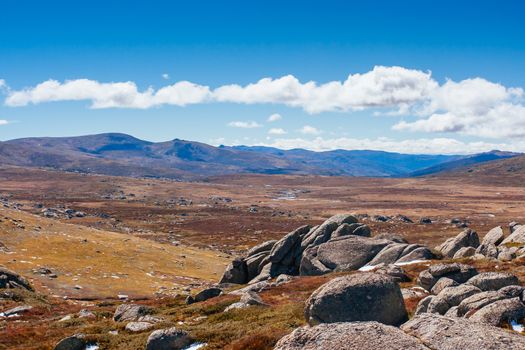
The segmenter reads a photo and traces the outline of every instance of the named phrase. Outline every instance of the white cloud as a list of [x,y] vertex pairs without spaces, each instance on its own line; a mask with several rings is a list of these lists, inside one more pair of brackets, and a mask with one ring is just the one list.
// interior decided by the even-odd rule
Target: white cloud
[[285,129],[280,128],[271,128],[268,132],[268,134],[275,135],[283,135],[288,133],[284,130]]
[[4,79],[0,79],[0,89],[2,89],[6,87],[7,86],[5,81]]
[[243,128],[247,129],[256,128],[262,127],[262,125],[254,121],[233,121],[229,123],[228,122],[228,126],[238,128]]
[[270,142],[266,143],[255,143],[254,145],[274,147],[284,149],[302,148],[315,151],[326,151],[339,149],[354,150],[375,150],[413,154],[470,154],[484,152],[496,149],[507,151],[518,151],[525,152],[525,141],[511,143],[469,142],[464,142],[450,138],[428,138],[397,140],[389,138],[365,139],[360,139],[343,137],[339,138],[327,138],[317,137],[313,139],[293,138],[286,138],[274,139]]
[[[214,88],[183,81],[157,89],[151,87],[141,91],[134,82],[116,82],[106,83],[85,79],[72,80],[61,82],[54,80],[45,81],[35,86],[20,90],[10,90],[4,81],[0,82],[7,94],[5,101],[6,106],[22,106],[52,101],[89,101],[91,108],[150,108],[165,105],[181,106],[213,102],[253,104],[279,104],[300,108],[310,113],[372,109],[372,114],[396,117],[411,116],[416,118],[399,121],[393,129],[434,133],[438,132],[457,133],[490,138],[525,137],[525,117],[524,92],[522,88],[507,87],[481,78],[466,79],[458,82],[449,80],[442,84],[433,79],[430,72],[398,67],[377,66],[368,72],[349,75],[346,80],[320,83],[312,81],[302,82],[290,74],[279,78],[263,78],[256,82],[242,86],[237,84],[225,85]],[[279,120],[276,113],[268,118],[269,122]]]
[[304,125],[299,131],[300,133],[305,134],[312,135],[316,135],[322,133],[318,129],[314,127],[309,125]]
[[144,109],[165,104],[183,106],[189,104],[202,103],[207,101],[210,97],[210,92],[208,87],[194,84],[185,80],[162,88],[156,91],[151,88],[139,92],[135,82],[102,83],[86,79],[76,79],[61,83],[55,80],[48,80],[34,87],[17,91],[11,91],[4,102],[8,106],[24,106],[31,103],[35,104],[53,101],[76,101],[87,100],[91,101],[91,108],[135,108]]
[[6,120],[4,120],[0,119],[0,125],[5,125],[10,123]]
[[275,113],[271,115],[270,115],[267,120],[267,122],[273,122],[278,121],[282,119],[282,116],[280,114],[276,113]]
[[169,74],[168,73],[164,73],[163,75],[162,73],[162,78],[166,80],[169,80],[170,78]]

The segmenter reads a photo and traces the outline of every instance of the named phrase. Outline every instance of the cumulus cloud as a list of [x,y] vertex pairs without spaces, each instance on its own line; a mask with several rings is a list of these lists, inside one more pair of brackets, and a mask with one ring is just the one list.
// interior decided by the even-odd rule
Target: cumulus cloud
[[4,120],[0,119],[0,125],[5,125],[10,123],[6,120]]
[[162,78],[166,80],[169,80],[170,78],[169,74],[168,73],[164,73],[163,75],[162,73]]
[[270,142],[266,143],[257,143],[252,145],[266,146],[287,149],[302,148],[315,151],[326,151],[339,149],[356,150],[375,150],[413,154],[470,154],[484,152],[496,149],[510,151],[518,151],[525,152],[525,141],[515,142],[511,144],[507,143],[475,142],[464,142],[450,138],[426,138],[399,140],[388,138],[365,139],[349,138],[345,137],[337,138],[329,138],[317,137],[313,139],[293,138],[284,138],[274,139]]
[[262,125],[254,121],[233,121],[229,123],[228,122],[228,126],[238,128],[242,128],[246,129],[257,128],[262,127]]
[[[388,115],[404,119],[393,126],[394,130],[440,133],[458,133],[490,138],[525,137],[525,117],[524,92],[522,88],[508,87],[480,78],[467,79],[460,81],[448,80],[440,85],[429,72],[401,67],[376,66],[368,72],[349,75],[345,80],[320,83],[313,81],[302,82],[292,75],[275,78],[267,77],[246,85],[233,84],[220,86],[213,89],[207,86],[184,81],[156,89],[149,87],[141,91],[133,81],[104,83],[86,79],[69,80],[62,82],[50,79],[35,86],[19,90],[9,89],[4,81],[0,82],[7,94],[5,101],[6,106],[21,106],[53,101],[89,101],[91,108],[150,108],[165,105],[181,106],[205,103],[277,104],[300,108],[311,114],[326,112],[345,112],[372,109],[373,115]],[[276,113],[268,118],[268,122],[279,120]]]
[[78,79],[61,82],[54,80],[48,80],[31,88],[10,92],[5,100],[5,104],[12,107],[56,101],[77,101],[86,100],[91,101],[91,108],[133,108],[144,109],[165,104],[181,106],[206,102],[210,97],[210,91],[208,87],[199,85],[186,81],[182,81],[162,88],[156,91],[152,87],[140,92],[134,82],[101,83],[96,81],[85,79]]
[[314,127],[309,125],[304,125],[299,131],[300,133],[305,134],[312,135],[316,135],[321,133],[321,131]]
[[268,134],[275,135],[283,135],[288,133],[283,129],[281,128],[271,128],[270,130],[269,128]]
[[280,114],[276,113],[275,113],[271,115],[270,115],[267,120],[267,122],[273,122],[278,121],[282,119],[282,116]]

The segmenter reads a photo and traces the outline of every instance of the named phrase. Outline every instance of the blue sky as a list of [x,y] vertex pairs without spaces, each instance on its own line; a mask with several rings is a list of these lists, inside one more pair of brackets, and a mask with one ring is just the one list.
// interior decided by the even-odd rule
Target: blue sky
[[[381,149],[414,153],[470,153],[496,148],[525,151],[525,108],[523,102],[525,47],[524,5],[522,1],[355,1],[193,1],[184,3],[171,1],[91,1],[78,5],[63,1],[20,1],[3,2],[0,6],[0,135],[0,140],[33,136],[67,136],[106,132],[125,132],[144,139],[158,141],[179,138],[217,144],[262,144],[288,148],[303,147],[312,149],[355,148]],[[279,113],[281,119],[268,123],[268,116]],[[263,78],[273,78],[268,84],[256,83]],[[192,86],[176,85],[182,81],[192,82]]]

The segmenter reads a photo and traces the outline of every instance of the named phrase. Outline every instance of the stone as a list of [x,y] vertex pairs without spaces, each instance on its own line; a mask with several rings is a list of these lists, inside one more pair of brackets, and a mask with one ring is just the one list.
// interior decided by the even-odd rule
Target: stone
[[86,348],[87,344],[86,340],[84,338],[86,337],[82,334],[75,334],[75,335],[65,338],[61,340],[55,345],[54,350],[83,350]]
[[507,298],[509,298],[520,297],[525,289],[523,286],[519,285],[509,285],[498,290],[497,292],[501,295]]
[[452,258],[459,249],[463,247],[470,247],[477,248],[479,245],[479,238],[476,232],[470,229],[466,229],[456,236],[447,240],[442,244],[435,249],[445,256],[445,257]]
[[473,256],[476,252],[476,249],[472,247],[462,247],[455,253],[453,257],[454,259],[458,259],[465,258]]
[[219,283],[227,283],[244,284],[248,282],[248,276],[246,262],[240,258],[236,258],[228,265]]
[[262,252],[267,252],[271,251],[271,250],[277,241],[278,240],[269,240],[271,241],[267,241],[255,246],[248,250],[246,254],[247,258],[253,256]]
[[136,321],[142,316],[149,314],[152,310],[148,307],[143,305],[131,304],[122,304],[117,307],[113,317],[114,321],[120,322],[131,321]]
[[0,313],[1,316],[6,317],[12,316],[29,311],[30,310],[33,308],[31,305],[20,305],[4,311]]
[[313,292],[306,302],[305,317],[309,324],[362,321],[375,321],[391,325],[398,325],[405,321],[408,317],[399,285],[390,278],[384,275],[372,273],[360,273],[336,278],[323,285]]
[[449,308],[447,312],[443,315],[445,316],[450,317],[459,317],[458,312],[458,306],[454,306],[450,308]]
[[268,251],[264,252],[265,251],[258,253],[257,253],[245,259],[245,261],[247,269],[248,279],[250,280],[257,276],[260,272],[260,267],[264,259],[269,256],[269,252]]
[[353,234],[354,230],[360,226],[362,226],[358,223],[356,223],[350,224],[345,223],[341,225],[332,233],[331,238],[345,236]]
[[510,261],[516,258],[516,252],[517,252],[519,248],[517,247],[508,247],[504,245],[502,245],[498,247],[498,255],[497,259],[501,261]]
[[432,252],[429,248],[425,247],[420,247],[415,249],[409,253],[403,256],[396,261],[396,263],[405,263],[414,261],[425,260],[429,260],[435,258],[434,254]]
[[331,349],[336,350],[351,350],[374,349],[380,350],[384,349],[393,350],[430,350],[416,339],[407,335],[397,328],[376,322],[359,322],[357,323],[344,323],[322,324],[312,327],[301,327],[296,329],[291,333],[280,339],[275,346],[273,350],[326,350]]
[[497,246],[498,245],[505,239],[503,230],[501,226],[497,226],[489,231],[484,237],[481,243],[481,244],[486,245],[493,244]]
[[374,270],[375,273],[388,275],[389,276],[396,282],[400,283],[401,282],[408,282],[411,280],[409,276],[407,274],[401,267],[394,265],[391,264],[389,265],[382,266]]
[[5,288],[20,288],[25,289],[30,291],[34,291],[33,287],[30,284],[26,279],[15,272],[3,267],[0,267],[0,289]]
[[427,290],[431,290],[434,284],[442,277],[446,277],[455,281],[460,284],[465,282],[477,274],[477,270],[473,267],[469,265],[462,264],[456,263],[450,264],[439,264],[433,265],[427,270],[423,270],[420,274],[418,278],[418,284]]
[[304,251],[301,261],[299,271],[300,275],[307,276],[311,276],[322,275],[333,271],[327,267],[320,262],[317,257],[317,253],[319,248],[320,247],[316,246],[308,249]]
[[152,323],[140,321],[132,321],[134,322],[130,322],[125,326],[125,330],[126,330],[133,333],[142,332],[150,329],[154,326]]
[[208,288],[203,290],[198,293],[193,297],[191,299],[187,299],[187,304],[191,304],[195,302],[201,302],[221,295],[223,291],[219,288],[213,287],[212,288]]
[[518,278],[510,273],[494,272],[485,272],[477,275],[468,280],[467,284],[478,287],[481,291],[498,290],[501,288],[512,285],[521,285]]
[[79,311],[78,316],[80,318],[88,318],[92,319],[96,318],[96,315],[92,312],[91,311],[86,309],[83,309]]
[[473,321],[480,322],[496,326],[500,326],[513,320],[522,320],[525,316],[525,306],[519,298],[507,299],[499,300],[485,306],[473,314],[469,319]]
[[499,253],[497,248],[495,244],[487,244],[483,243],[476,249],[476,253],[481,254],[488,258],[492,258],[495,259],[497,258]]
[[432,220],[430,218],[426,217],[421,217],[423,218],[420,218],[418,222],[421,224],[432,224]]
[[285,257],[285,256],[291,252],[294,245],[300,242],[300,236],[306,233],[310,230],[310,225],[306,225],[302,226],[286,235],[282,238],[276,242],[271,251],[269,257],[270,262],[274,263],[278,263],[282,261]]
[[401,254],[407,246],[407,244],[394,243],[387,246],[380,251],[368,264],[372,266],[383,264],[392,264],[397,261]]
[[469,316],[474,312],[494,302],[505,298],[505,296],[501,294],[496,291],[487,291],[475,294],[463,300],[458,306],[458,315],[462,317],[463,316]]
[[147,339],[146,350],[178,350],[183,349],[189,346],[192,342],[192,340],[188,333],[182,330],[172,327],[173,328],[164,329],[153,331]]
[[384,239],[397,243],[403,243],[408,244],[408,241],[401,235],[394,233],[382,233],[373,237],[373,238],[378,239]]
[[346,236],[332,239],[330,241],[320,245],[317,254],[317,258],[323,265],[332,270],[339,271],[344,271],[355,270],[367,264],[380,251],[389,244],[389,241],[357,236]]
[[236,303],[234,303],[228,306],[223,312],[227,312],[236,309],[241,309],[246,308],[252,306],[262,306],[266,307],[270,305],[264,303],[258,294],[254,292],[247,292],[242,295],[240,301]]
[[371,230],[369,226],[364,224],[359,226],[352,232],[353,235],[365,237],[370,237],[371,235]]
[[448,287],[444,288],[437,296],[439,298],[444,300],[450,307],[459,305],[463,300],[473,295],[481,292],[480,289],[472,285],[462,284],[463,285]]
[[438,296],[431,296],[431,299],[428,305],[426,313],[427,312],[428,313],[444,315],[450,308],[451,306],[443,299]]
[[511,243],[520,243],[525,244],[525,225],[519,225],[521,226],[516,226],[514,232],[513,232],[507,237],[502,241],[500,245],[503,245]]
[[441,350],[502,349],[525,349],[525,337],[519,334],[506,331],[502,329],[485,324],[472,322],[464,318],[448,317],[423,313],[416,316],[406,323],[401,326],[401,330],[407,334],[417,338],[424,345],[432,349]]
[[428,311],[428,307],[430,303],[435,297],[436,296],[427,296],[419,301],[419,302],[414,313],[414,315],[418,315],[422,313],[426,313]]
[[446,277],[442,277],[435,283],[431,290],[431,293],[435,295],[439,294],[444,288],[449,287],[458,286],[459,284],[455,281],[451,279]]

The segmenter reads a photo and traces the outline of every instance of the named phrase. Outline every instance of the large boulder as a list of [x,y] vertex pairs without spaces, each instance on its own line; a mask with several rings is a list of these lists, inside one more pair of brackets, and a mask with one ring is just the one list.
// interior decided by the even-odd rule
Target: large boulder
[[385,275],[370,273],[359,273],[334,279],[315,290],[306,302],[305,317],[309,324],[362,321],[375,321],[391,325],[399,325],[407,319],[407,313],[399,285],[391,278]]
[[212,288],[207,288],[199,292],[193,297],[188,297],[186,301],[188,305],[189,304],[193,304],[192,303],[205,301],[212,298],[219,296],[223,293],[222,289],[214,287],[210,287]]
[[470,247],[477,248],[479,245],[479,238],[476,232],[470,229],[466,229],[455,237],[451,238],[447,240],[442,244],[436,248],[444,257],[452,258],[457,251],[463,247]]
[[494,259],[498,258],[498,254],[499,254],[497,246],[495,244],[489,243],[487,244],[483,243],[476,249],[476,253],[484,255],[485,257]]
[[452,287],[460,285],[455,281],[449,278],[445,277],[441,277],[434,285],[431,290],[431,293],[435,295],[439,294],[442,290],[448,287]]
[[463,285],[448,287],[444,288],[437,296],[439,298],[445,301],[450,307],[454,306],[458,306],[463,300],[473,295],[481,292],[480,289],[472,285],[462,284]]
[[61,340],[55,345],[54,350],[82,350],[86,349],[87,343],[85,339],[85,335],[83,334],[75,334],[75,335],[65,338]]
[[525,337],[519,334],[506,331],[506,330],[485,324],[472,322],[464,318],[448,317],[422,313],[401,326],[401,330],[410,335],[419,339],[422,344],[434,350],[457,350],[488,349],[525,349]]
[[475,286],[483,291],[498,290],[504,287],[514,285],[521,285],[519,279],[515,276],[509,273],[495,272],[484,272],[486,273],[481,273],[473,277],[467,281],[467,284]]
[[501,246],[509,243],[516,243],[525,244],[525,225],[521,225],[523,226],[518,226],[512,233],[501,242]]
[[343,271],[355,270],[365,265],[385,247],[390,243],[389,241],[357,236],[346,236],[332,239],[330,241],[320,245],[317,254],[317,258],[323,265],[332,270]]
[[263,261],[268,257],[269,252],[268,251],[264,252],[264,251],[255,254],[246,258],[245,261],[248,276],[248,280],[250,280],[257,276],[260,272]]
[[271,241],[267,241],[255,246],[248,250],[246,254],[247,258],[253,256],[262,252],[269,252],[273,247],[277,241],[278,240],[269,240]]
[[148,307],[143,305],[131,304],[122,304],[117,307],[113,317],[114,321],[120,322],[131,321],[136,321],[142,316],[149,314],[152,310]]
[[388,245],[379,252],[368,264],[372,266],[383,264],[392,264],[397,261],[405,249],[409,245],[399,243],[396,243]]
[[407,254],[403,253],[402,256],[395,262],[398,264],[406,263],[416,261],[425,260],[429,260],[435,258],[435,256],[429,248],[425,247],[418,247],[411,251]]
[[477,274],[477,270],[473,267],[469,265],[462,264],[456,263],[450,264],[439,264],[433,265],[428,269],[422,271],[419,275],[418,280],[418,284],[426,290],[430,291],[434,285],[440,278],[445,277],[451,279],[460,284],[465,282]]
[[317,257],[317,253],[319,248],[320,247],[316,246],[307,249],[303,254],[300,265],[300,269],[299,271],[300,275],[307,276],[311,276],[322,275],[333,271],[327,267],[320,262]]
[[375,322],[359,322],[357,323],[344,323],[322,324],[312,327],[302,327],[295,330],[278,341],[273,350],[322,350],[326,349],[351,350],[374,349],[405,350],[429,350],[426,346],[422,345],[417,339],[407,335],[397,328],[379,323]]
[[172,327],[173,328],[164,329],[153,331],[147,339],[146,350],[180,350],[185,348],[189,346],[192,342],[192,340],[188,333],[182,330]]
[[484,292],[478,293],[464,299],[458,306],[458,316],[465,316],[469,317],[472,313],[494,302],[505,298],[505,296],[496,291],[488,291]]
[[497,246],[498,245],[505,239],[503,230],[501,226],[497,226],[489,231],[484,237],[481,243],[482,245],[486,245],[493,244]]
[[476,249],[472,247],[462,247],[455,253],[453,257],[454,259],[458,259],[470,257],[475,255],[476,253]]
[[496,301],[485,306],[471,316],[470,320],[489,324],[495,326],[500,326],[511,321],[522,320],[525,316],[525,306],[519,298],[513,298],[509,299],[505,299]]
[[228,265],[219,283],[225,283],[244,284],[248,282],[248,275],[246,263],[243,258],[236,258]]

